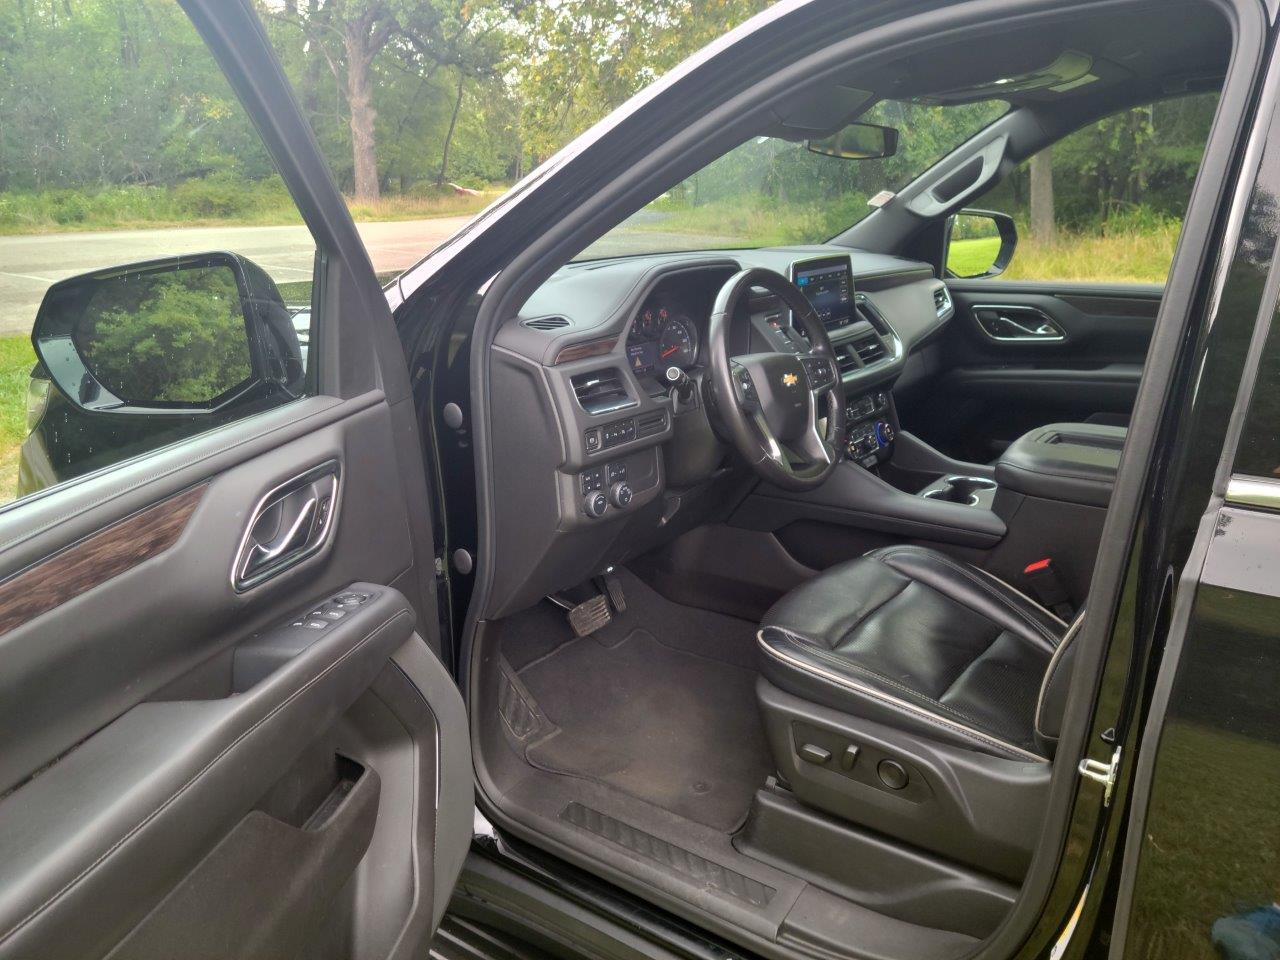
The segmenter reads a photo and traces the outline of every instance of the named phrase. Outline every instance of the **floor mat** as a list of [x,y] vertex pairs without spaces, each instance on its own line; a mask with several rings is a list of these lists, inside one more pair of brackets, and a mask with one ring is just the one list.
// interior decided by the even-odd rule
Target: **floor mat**
[[[603,782],[652,804],[715,829],[731,832],[743,822],[753,794],[772,770],[755,700],[756,672],[750,668],[666,645],[647,629],[634,628],[617,642],[593,636],[571,640],[524,667],[518,675],[548,720],[559,728],[526,748],[526,760],[544,770]],[[745,638],[734,638],[737,646],[749,646],[754,625],[721,617],[721,629],[746,630]]]

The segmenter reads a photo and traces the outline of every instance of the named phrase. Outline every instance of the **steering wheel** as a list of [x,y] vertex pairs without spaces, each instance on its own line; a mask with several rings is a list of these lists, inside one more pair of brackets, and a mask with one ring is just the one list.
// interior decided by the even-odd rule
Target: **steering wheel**
[[[814,489],[823,483],[838,464],[845,426],[844,392],[834,354],[825,328],[802,292],[789,279],[770,269],[754,268],[735,273],[719,291],[709,323],[710,368],[719,412],[735,447],[762,479],[782,488],[799,491]],[[741,302],[754,286],[776,294],[791,311],[794,321],[808,339],[810,351],[797,353],[779,351],[736,356],[730,356],[731,331]],[[825,417],[825,435],[819,431],[818,422]]]

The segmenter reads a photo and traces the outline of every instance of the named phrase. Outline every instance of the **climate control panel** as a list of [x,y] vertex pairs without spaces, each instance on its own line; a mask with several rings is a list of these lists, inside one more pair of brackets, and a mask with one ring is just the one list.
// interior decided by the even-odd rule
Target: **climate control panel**
[[896,434],[896,419],[893,408],[891,395],[888,390],[880,390],[868,394],[850,397],[846,401],[847,436],[846,451],[849,459],[866,467],[871,467],[890,459]]

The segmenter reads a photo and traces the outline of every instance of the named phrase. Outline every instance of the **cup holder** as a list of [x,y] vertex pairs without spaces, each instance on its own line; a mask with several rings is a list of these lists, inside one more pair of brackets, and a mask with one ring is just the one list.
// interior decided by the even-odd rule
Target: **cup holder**
[[928,490],[923,494],[925,498],[975,506],[980,502],[979,492],[996,490],[997,485],[994,481],[984,478],[952,475],[942,478],[941,485]]

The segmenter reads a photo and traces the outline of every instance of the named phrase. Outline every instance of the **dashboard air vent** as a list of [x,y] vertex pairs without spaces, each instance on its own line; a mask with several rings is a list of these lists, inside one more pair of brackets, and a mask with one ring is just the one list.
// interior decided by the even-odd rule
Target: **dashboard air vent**
[[631,398],[624,385],[620,373],[615,370],[606,369],[572,377],[571,381],[574,392],[581,407],[589,414],[596,415],[611,412],[635,405],[636,401]]
[[523,325],[536,330],[545,331],[563,328],[569,326],[570,322],[566,317],[560,316],[548,316],[524,321]]
[[952,303],[949,291],[946,286],[940,286],[934,290],[933,295],[937,316],[941,317],[948,313],[952,307]]
[[836,358],[838,367],[842,376],[858,369],[859,365],[856,353],[851,347],[842,347],[836,351]]
[[636,438],[643,438],[662,433],[667,427],[667,416],[665,410],[660,410],[636,416]]
[[886,357],[887,351],[879,336],[873,334],[856,340],[853,344],[853,349],[863,366],[869,366],[879,362]]

